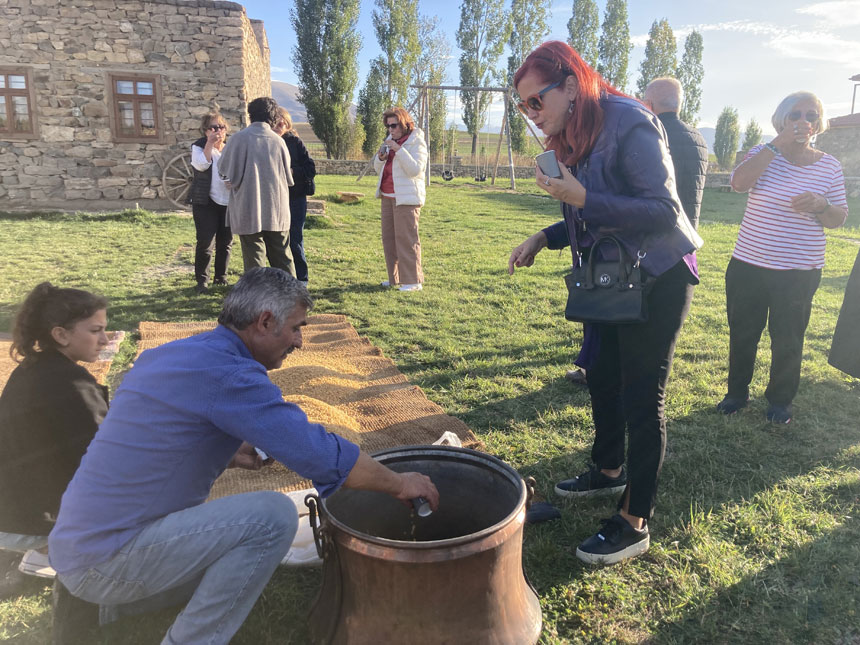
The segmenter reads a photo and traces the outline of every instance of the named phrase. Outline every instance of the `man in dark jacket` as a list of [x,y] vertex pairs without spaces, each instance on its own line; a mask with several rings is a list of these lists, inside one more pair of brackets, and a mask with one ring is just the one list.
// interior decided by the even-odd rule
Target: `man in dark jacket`
[[654,80],[646,87],[643,103],[659,118],[667,132],[670,152],[673,161],[678,195],[685,213],[693,226],[697,228],[708,163],[708,151],[706,142],[699,131],[679,120],[678,114],[683,98],[683,91],[678,80],[670,77],[662,77]]

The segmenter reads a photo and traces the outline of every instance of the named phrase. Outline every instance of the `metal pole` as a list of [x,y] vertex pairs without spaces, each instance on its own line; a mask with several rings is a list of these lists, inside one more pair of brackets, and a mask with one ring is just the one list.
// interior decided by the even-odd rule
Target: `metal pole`
[[507,102],[505,102],[505,111],[503,116],[503,120],[499,136],[495,161],[494,170],[492,178],[491,185],[495,185],[495,182],[497,175],[500,158],[500,153],[502,141],[507,123]]
[[[510,175],[511,189],[516,190],[515,176],[515,172],[512,154],[511,131],[510,122],[508,122],[506,131],[507,139],[508,156]],[[511,99],[510,95],[506,91],[505,96],[505,105],[506,115],[508,114],[509,104]]]
[[425,170],[426,182],[426,187],[430,186],[431,165],[430,150],[430,107],[429,94],[427,91],[427,86],[425,85],[423,90],[424,100],[425,131],[427,151],[427,162]]

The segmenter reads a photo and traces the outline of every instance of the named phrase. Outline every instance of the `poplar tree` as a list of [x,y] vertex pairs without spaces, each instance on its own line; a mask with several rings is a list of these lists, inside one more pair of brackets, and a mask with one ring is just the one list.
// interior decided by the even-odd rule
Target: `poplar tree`
[[[494,65],[502,52],[510,32],[510,23],[505,8],[505,0],[462,0],[460,23],[456,35],[457,44],[462,53],[459,60],[460,82],[461,86],[485,86],[499,78]],[[476,153],[478,133],[483,125],[490,99],[489,92],[462,92],[463,119],[468,131],[472,136],[472,156]]]
[[744,137],[741,149],[743,152],[747,152],[761,142],[762,134],[762,128],[753,117],[748,123],[744,133]]
[[389,106],[398,105],[405,106],[410,82],[410,74],[419,55],[420,49],[418,34],[418,0],[374,0],[378,10],[373,10],[372,19],[375,33],[382,52],[383,71],[386,81],[384,86]]
[[627,83],[629,56],[633,46],[630,37],[626,0],[607,0],[598,48],[598,63],[597,70],[609,83],[621,91],[625,91]]
[[341,158],[347,154],[353,129],[350,123],[349,110],[358,79],[357,55],[361,45],[361,38],[356,28],[359,15],[359,0],[296,0],[289,18],[298,38],[293,55],[298,77],[299,99],[306,108],[309,122],[314,132],[324,145],[327,158]]
[[738,142],[740,134],[738,114],[736,109],[731,107],[725,107],[719,115],[716,126],[714,145],[714,152],[721,169],[730,169],[734,163],[738,146]]
[[[511,31],[508,43],[510,54],[507,61],[507,85],[512,88],[514,75],[528,54],[540,44],[549,30],[548,22],[551,0],[512,0],[510,19],[511,19]],[[518,113],[515,100],[508,104],[508,122],[510,130],[512,148],[519,153],[526,153],[528,135],[524,121]]]
[[362,124],[365,134],[362,151],[366,155],[370,155],[376,152],[386,135],[382,117],[383,112],[389,105],[388,99],[385,88],[386,77],[383,71],[384,62],[380,57],[371,61],[370,68],[365,83],[358,96],[357,113],[356,117]]
[[568,23],[569,43],[589,65],[596,68],[598,60],[598,39],[599,17],[598,8],[595,0],[573,0],[572,16]]
[[670,76],[675,77],[677,73],[676,40],[668,22],[665,18],[658,21],[654,21],[650,30],[645,50],[645,56],[640,65],[640,77],[638,83],[637,95],[641,98],[647,86],[653,79],[664,76]]
[[701,107],[702,85],[704,74],[704,69],[702,61],[703,53],[703,37],[698,31],[692,31],[685,40],[684,52],[678,70],[678,79],[684,91],[684,101],[679,115],[681,120],[695,127],[698,121],[698,115]]
[[[439,25],[439,17],[422,16],[419,21],[419,41],[421,45],[420,52],[413,67],[412,76],[414,83],[418,85],[440,85],[444,83],[447,64],[451,49],[450,43]],[[430,143],[429,150],[431,156],[436,154],[442,146],[445,134],[447,111],[447,102],[444,90],[432,90],[428,90]],[[419,92],[413,89],[410,93],[410,102]],[[425,127],[422,122],[419,127]]]

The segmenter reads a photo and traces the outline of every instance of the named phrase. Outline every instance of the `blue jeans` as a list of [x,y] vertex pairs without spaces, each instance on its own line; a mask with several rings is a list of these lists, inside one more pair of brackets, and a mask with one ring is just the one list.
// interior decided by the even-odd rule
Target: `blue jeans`
[[303,243],[303,234],[307,211],[307,197],[303,195],[290,199],[290,247],[295,265],[296,274],[296,278],[301,281],[308,282],[308,268]]
[[292,501],[284,495],[274,492],[255,492],[226,497],[173,513],[151,523],[108,560],[95,566],[58,575],[60,580],[74,596],[102,605],[102,623],[112,618],[154,610],[188,600],[187,605],[167,632],[162,643],[228,643],[244,621],[278,565],[289,550],[298,526],[298,513]]

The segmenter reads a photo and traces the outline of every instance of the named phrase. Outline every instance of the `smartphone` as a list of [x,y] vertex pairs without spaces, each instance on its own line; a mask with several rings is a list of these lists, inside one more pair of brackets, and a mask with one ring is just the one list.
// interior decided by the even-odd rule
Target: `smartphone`
[[542,153],[536,156],[535,160],[538,166],[545,175],[552,178],[561,178],[562,176],[556,155],[554,151],[550,150]]

